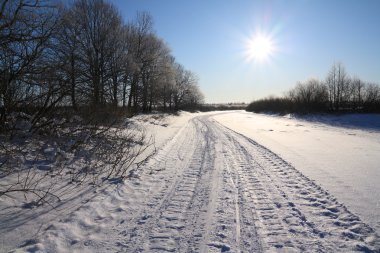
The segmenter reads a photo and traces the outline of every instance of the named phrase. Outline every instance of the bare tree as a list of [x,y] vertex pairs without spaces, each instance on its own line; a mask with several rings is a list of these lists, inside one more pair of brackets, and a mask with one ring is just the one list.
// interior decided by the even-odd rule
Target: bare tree
[[105,0],[76,0],[64,7],[52,5],[53,1],[45,0],[1,0],[0,5],[0,181],[0,196],[7,196],[20,193],[37,197],[36,203],[46,202],[50,197],[59,198],[59,194],[54,189],[64,189],[61,184],[66,183],[76,186],[85,183],[98,184],[110,178],[124,178],[132,165],[138,166],[140,162],[135,159],[151,143],[142,129],[130,129],[126,131],[125,126],[119,125],[123,108],[119,108],[120,103],[134,111],[140,108],[146,112],[155,108],[175,105],[176,109],[192,106],[202,102],[202,95],[197,84],[197,79],[193,73],[176,64],[167,44],[154,33],[152,17],[146,13],[139,13],[135,22],[125,25],[117,9]]
[[328,74],[326,78],[326,86],[328,87],[329,97],[330,106],[330,110],[332,110],[336,109],[336,105],[338,100],[338,97],[337,93],[338,85],[337,68],[336,64],[333,64],[333,65],[328,73]]
[[61,62],[62,77],[63,85],[67,87],[68,93],[70,97],[71,103],[74,110],[78,110],[78,83],[80,82],[81,72],[81,68],[79,59],[80,55],[79,47],[80,45],[80,31],[76,21],[76,16],[74,10],[71,8],[61,8],[62,16],[59,25],[59,30],[55,36],[57,42],[55,45],[55,52],[56,56]]
[[187,96],[191,95],[191,87],[196,84],[198,80],[195,74],[188,70],[185,70],[183,66],[179,64],[175,64],[175,82],[173,100],[175,108],[175,110],[179,110]]
[[380,86],[374,83],[370,83],[366,86],[364,96],[364,106],[366,111],[371,112],[380,112]]
[[350,79],[342,63],[335,63],[331,68],[327,76],[326,80],[326,84],[328,88],[330,105],[330,109],[336,111],[340,110],[343,105],[347,102],[347,99],[350,95]]
[[118,52],[115,47],[119,46],[118,39],[120,35],[122,24],[121,18],[115,7],[102,0],[80,0],[75,2],[72,8],[74,26],[80,30],[77,40],[79,48],[79,55],[78,59],[83,69],[84,84],[86,85],[83,90],[87,93],[94,108],[97,108],[111,99],[107,96],[106,85],[112,76],[111,69],[116,73],[116,60],[118,60]]
[[296,110],[304,112],[325,111],[328,101],[328,92],[327,87],[318,80],[314,78],[311,78],[304,82],[298,82],[295,88],[291,89],[288,93],[287,96],[293,103]]
[[363,97],[365,88],[365,84],[362,80],[357,77],[356,77],[352,79],[352,83],[353,103],[353,109],[361,109],[363,105]]
[[1,2],[0,11],[0,106],[0,129],[3,129],[8,115],[18,107],[26,107],[26,103],[31,102],[26,99],[28,94],[37,93],[38,87],[34,87],[30,82],[31,76],[35,74],[39,71],[35,63],[43,54],[48,46],[51,35],[54,31],[57,20],[57,16],[56,9],[46,1],[30,0],[19,0],[9,1],[5,0]]
[[157,95],[157,100],[159,100],[162,102],[159,102],[165,112],[169,106],[170,111],[171,110],[171,106],[173,94],[173,92],[175,84],[175,70],[174,68],[175,58],[169,54],[165,54],[162,59],[160,76],[158,77],[157,84],[158,88]]
[[130,92],[128,102],[128,109],[132,111],[136,111],[138,106],[139,92],[139,83],[141,79],[141,73],[143,72],[144,62],[143,55],[144,57],[144,51],[149,47],[148,38],[153,32],[153,21],[151,16],[148,13],[144,12],[142,13],[138,13],[135,23],[129,24],[128,43],[128,51],[131,52],[129,59],[131,75],[130,88]]

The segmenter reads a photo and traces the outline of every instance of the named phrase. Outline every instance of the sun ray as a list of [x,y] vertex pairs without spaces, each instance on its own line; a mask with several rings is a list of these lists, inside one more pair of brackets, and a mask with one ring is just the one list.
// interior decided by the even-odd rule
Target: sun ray
[[246,57],[249,62],[261,63],[268,62],[276,51],[276,49],[274,41],[272,37],[264,33],[257,33],[253,35],[253,36],[246,40],[246,48],[245,53]]

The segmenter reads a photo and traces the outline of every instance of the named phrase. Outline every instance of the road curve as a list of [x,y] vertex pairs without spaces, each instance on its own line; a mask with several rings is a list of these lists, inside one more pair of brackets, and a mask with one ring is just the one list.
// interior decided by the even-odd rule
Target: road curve
[[379,238],[371,227],[365,224],[332,196],[311,180],[303,175],[291,165],[269,150],[254,141],[227,128],[213,120],[212,115],[194,117],[142,168],[149,171],[156,180],[150,189],[144,189],[146,195],[142,201],[143,209],[127,222],[123,224],[122,230],[126,240],[123,244],[123,250],[130,252],[315,252],[349,252],[353,251],[372,252],[379,252],[380,246]]

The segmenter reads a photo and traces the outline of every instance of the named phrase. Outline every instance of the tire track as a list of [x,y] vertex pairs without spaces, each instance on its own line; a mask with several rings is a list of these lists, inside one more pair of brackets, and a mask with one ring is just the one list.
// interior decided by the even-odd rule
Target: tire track
[[229,129],[218,124],[230,142],[228,146],[230,163],[235,164],[239,177],[240,187],[243,194],[243,203],[252,203],[253,215],[258,219],[255,223],[259,235],[262,239],[264,251],[293,251],[333,252],[352,251],[379,252],[379,239],[372,228],[360,221],[358,217],[348,211],[346,207],[339,203],[336,199],[275,154],[253,141]]
[[[269,150],[250,139],[223,126],[212,119],[212,115],[202,115],[192,119],[184,127],[141,167],[140,178],[131,178],[128,184],[108,200],[113,202],[110,216],[116,216],[115,223],[105,224],[105,220],[113,218],[101,214],[91,213],[89,218],[90,222],[81,222],[84,232],[90,226],[93,232],[108,226],[107,231],[113,234],[104,242],[95,237],[85,241],[97,252],[268,252],[380,252],[380,240],[372,228],[364,223],[331,195],[288,163]],[[69,241],[50,233],[50,240]],[[92,210],[90,204],[82,209]]]
[[[143,214],[140,218],[135,220],[137,226],[129,230],[135,231],[134,237],[129,244],[128,251],[135,252],[203,252],[207,251],[204,245],[208,239],[210,227],[210,222],[212,218],[216,203],[215,195],[218,191],[219,182],[212,179],[218,177],[218,171],[214,167],[215,155],[213,135],[209,131],[208,127],[196,119],[191,121],[191,131],[185,131],[181,134],[184,138],[180,137],[184,144],[181,145],[177,142],[173,143],[173,147],[163,151],[165,155],[169,151],[173,156],[162,160],[156,165],[156,170],[160,172],[166,170],[168,167],[180,171],[177,177],[173,177],[168,181],[172,181],[170,186],[160,189],[160,192],[150,199],[147,206],[152,208],[144,210]],[[179,153],[183,154],[181,157]]]
[[[169,221],[170,219],[170,207],[173,208],[177,202],[181,208],[181,202],[174,198],[172,206],[168,206],[168,199],[174,196],[175,190],[180,181],[184,178],[194,178],[194,172],[189,171],[185,172],[195,151],[193,148],[200,141],[197,137],[195,129],[192,124],[188,124],[185,128],[181,129],[177,135],[162,149],[155,155],[153,159],[146,164],[144,170],[149,170],[155,179],[155,183],[151,186],[149,191],[145,192],[146,202],[143,209],[130,223],[135,225],[132,227],[127,227],[123,232],[129,239],[125,249],[129,252],[148,252],[150,246],[146,243],[151,241],[153,245],[160,240],[163,243],[162,250],[166,247],[167,251],[173,250],[173,244],[175,245],[174,238],[178,236],[164,233],[150,236],[150,232],[158,228],[158,217],[164,214]],[[182,189],[182,195],[188,198],[191,196],[191,187],[188,185]],[[174,227],[180,228],[181,217],[174,215],[172,222]],[[162,210],[167,208],[167,213],[163,214]],[[159,225],[164,226],[164,220]],[[160,250],[158,245],[156,245],[158,251]]]
[[146,165],[153,173],[155,183],[146,193],[145,207],[125,228],[124,233],[128,240],[124,249],[128,252],[306,252],[350,252],[354,251],[379,252],[379,239],[371,228],[350,212],[331,195],[299,172],[291,165],[269,150],[253,141],[215,122],[211,116],[198,116],[190,121],[188,125]]

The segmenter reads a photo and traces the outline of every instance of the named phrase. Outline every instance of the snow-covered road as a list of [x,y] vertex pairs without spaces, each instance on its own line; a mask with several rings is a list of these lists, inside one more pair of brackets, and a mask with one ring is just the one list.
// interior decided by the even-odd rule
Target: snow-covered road
[[[43,251],[112,252],[283,252],[340,252],[380,250],[380,241],[374,230],[363,222],[338,200],[279,156],[251,139],[224,126],[216,121],[213,114],[201,114],[190,119],[176,131],[175,135],[168,139],[159,149],[157,153],[143,166],[140,178],[131,180],[117,190],[109,193],[109,197],[102,199],[94,199],[88,205],[77,211],[77,217],[86,217],[85,221],[73,218],[59,221],[47,228],[40,240],[24,247],[27,250],[32,248]],[[78,223],[74,231],[71,223]],[[91,208],[96,209],[96,214],[91,214]],[[73,231],[67,232],[68,227]]]
[[209,116],[200,116],[191,120],[157,156],[155,161],[149,164],[153,171],[165,171],[150,196],[144,208],[126,230],[132,240],[126,244],[128,252],[152,251],[189,252],[218,252],[223,251],[242,252],[256,252],[276,250],[289,250],[319,252],[332,252],[371,248],[371,244],[376,242],[379,247],[378,240],[372,242],[373,231],[326,192],[278,156],[255,142],[217,123]]

